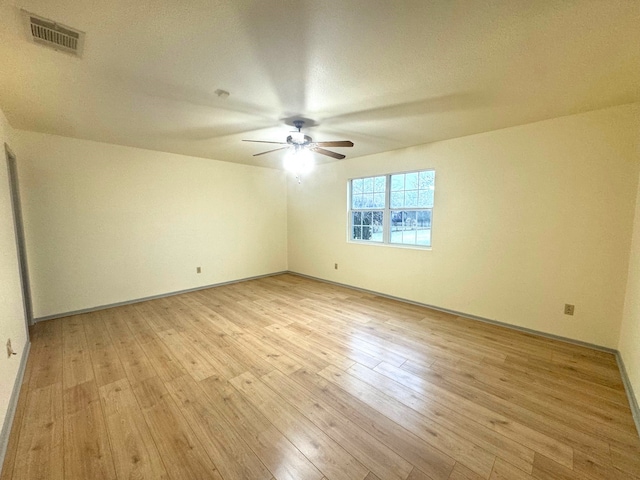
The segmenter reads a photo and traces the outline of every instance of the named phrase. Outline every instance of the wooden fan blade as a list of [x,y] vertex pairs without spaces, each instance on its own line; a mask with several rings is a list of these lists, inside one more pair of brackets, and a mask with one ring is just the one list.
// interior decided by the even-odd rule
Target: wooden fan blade
[[332,157],[338,159],[344,159],[346,155],[344,155],[321,148],[316,147],[311,149],[313,151],[320,154]]
[[[290,147],[281,147],[279,148],[278,148],[271,150],[255,154],[252,156],[258,156],[262,155],[276,151],[286,149]],[[275,143],[277,142],[273,142],[271,143]]]
[[322,142],[315,142],[315,145],[322,147],[353,147],[354,143],[350,141],[324,141]]
[[288,144],[285,142],[281,142],[267,141],[249,140],[241,140],[247,142],[259,143],[278,144]]

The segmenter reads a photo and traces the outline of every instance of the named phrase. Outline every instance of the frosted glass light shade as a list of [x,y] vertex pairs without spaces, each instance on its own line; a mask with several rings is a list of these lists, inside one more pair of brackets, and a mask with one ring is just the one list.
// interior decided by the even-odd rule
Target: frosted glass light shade
[[314,161],[312,152],[304,148],[299,149],[291,149],[285,156],[283,165],[286,170],[292,173],[297,177],[308,173],[314,168]]

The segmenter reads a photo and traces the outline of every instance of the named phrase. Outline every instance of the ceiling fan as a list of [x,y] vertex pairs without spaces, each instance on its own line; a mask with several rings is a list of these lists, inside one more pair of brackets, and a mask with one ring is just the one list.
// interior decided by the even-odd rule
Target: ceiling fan
[[314,142],[311,137],[302,133],[301,130],[305,122],[302,120],[295,120],[292,122],[297,131],[292,132],[287,138],[285,142],[265,141],[259,140],[242,140],[247,142],[276,144],[285,146],[252,155],[258,156],[277,151],[288,149],[295,153],[305,150],[314,152],[337,159],[344,159],[345,155],[322,148],[323,147],[352,147],[355,145],[350,141],[334,141]]

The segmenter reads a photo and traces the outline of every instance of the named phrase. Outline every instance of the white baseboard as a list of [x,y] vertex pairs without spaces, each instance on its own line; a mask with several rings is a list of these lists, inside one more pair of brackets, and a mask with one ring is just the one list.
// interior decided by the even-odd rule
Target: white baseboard
[[616,358],[622,378],[626,393],[629,401],[630,407],[632,414],[639,436],[640,436],[640,408],[637,401],[632,385],[628,376],[624,362],[621,355],[619,351],[616,351]]

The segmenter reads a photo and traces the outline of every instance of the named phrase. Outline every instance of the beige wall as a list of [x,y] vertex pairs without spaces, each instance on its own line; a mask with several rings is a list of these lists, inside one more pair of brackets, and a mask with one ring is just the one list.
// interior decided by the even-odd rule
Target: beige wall
[[[636,400],[640,405],[640,189],[637,194],[632,244],[625,304],[618,347],[626,368],[629,379],[633,387]],[[637,153],[640,158],[640,146]],[[640,138],[640,129],[637,134]]]
[[[21,356],[26,345],[27,335],[19,273],[19,268],[9,186],[7,167],[4,150],[5,141],[14,150],[10,127],[0,110],[0,146],[2,158],[0,162],[0,427],[3,426],[16,378],[18,373]],[[7,358],[5,351],[6,342],[10,337],[12,345],[18,355]],[[2,458],[2,445],[0,445],[0,462]]]
[[[31,274],[34,314],[36,318],[280,271],[287,269],[286,234],[286,182],[283,172],[274,170],[15,130],[20,165],[26,240]],[[202,274],[196,274],[197,266],[202,266]]]
[[[288,222],[289,268],[294,271],[452,310],[617,349],[623,306],[638,178],[637,135],[640,124],[640,105],[636,104],[582,114],[320,166],[300,184],[289,182]],[[433,219],[433,249],[429,251],[347,243],[347,179],[355,177],[426,168],[436,168],[436,192]],[[562,315],[564,303],[576,304],[574,317]]]

